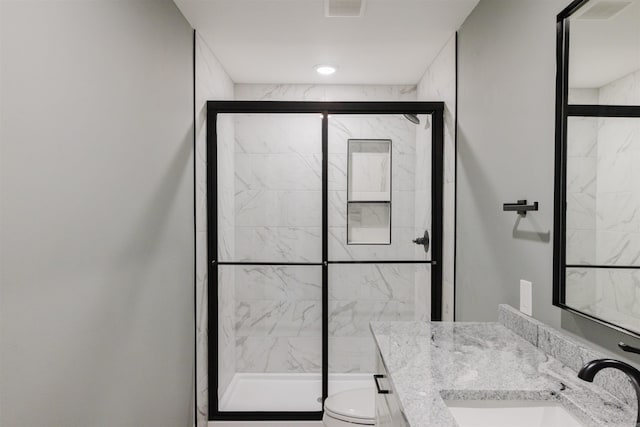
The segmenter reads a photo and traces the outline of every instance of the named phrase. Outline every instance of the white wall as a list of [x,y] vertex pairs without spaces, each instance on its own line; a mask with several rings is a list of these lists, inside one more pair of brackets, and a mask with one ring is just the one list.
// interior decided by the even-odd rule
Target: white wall
[[187,426],[192,418],[194,339],[193,299],[194,266],[193,210],[192,30],[171,1],[1,1],[0,195],[0,341],[0,426]]

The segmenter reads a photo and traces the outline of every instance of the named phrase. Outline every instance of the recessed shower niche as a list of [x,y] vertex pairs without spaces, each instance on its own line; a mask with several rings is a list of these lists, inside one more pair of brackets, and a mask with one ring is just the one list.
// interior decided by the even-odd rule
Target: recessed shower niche
[[347,206],[347,244],[391,244],[391,178],[392,174],[391,149],[391,140],[348,139],[348,143]]

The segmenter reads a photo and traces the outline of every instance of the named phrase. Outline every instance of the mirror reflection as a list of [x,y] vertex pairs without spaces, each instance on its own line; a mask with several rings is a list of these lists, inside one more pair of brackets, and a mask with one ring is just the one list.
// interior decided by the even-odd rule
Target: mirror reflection
[[640,105],[640,0],[591,0],[578,9],[569,19],[570,30],[569,45],[569,104]]
[[[640,117],[607,117],[603,113],[587,117],[567,116],[566,145],[566,242],[564,303],[569,307],[632,331],[640,331]],[[591,0],[580,7],[569,19],[568,104],[619,106],[640,105],[640,0],[608,1]]]

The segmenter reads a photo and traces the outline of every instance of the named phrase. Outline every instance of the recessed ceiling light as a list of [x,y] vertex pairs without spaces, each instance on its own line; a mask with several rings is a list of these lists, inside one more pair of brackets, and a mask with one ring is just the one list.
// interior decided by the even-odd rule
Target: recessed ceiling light
[[327,76],[332,74],[335,73],[336,69],[335,67],[328,65],[319,65],[315,67],[316,70],[319,74]]

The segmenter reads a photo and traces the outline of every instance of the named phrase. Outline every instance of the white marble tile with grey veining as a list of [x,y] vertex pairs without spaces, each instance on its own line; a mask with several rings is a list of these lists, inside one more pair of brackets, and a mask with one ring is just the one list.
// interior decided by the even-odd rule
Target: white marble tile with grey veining
[[415,277],[419,272],[427,270],[430,266],[419,264],[415,265],[409,264],[334,264],[329,267],[329,300],[388,301],[412,302],[415,297],[414,293]]
[[221,269],[235,269],[235,299],[244,301],[255,300],[284,300],[288,301],[307,300],[321,300],[322,294],[322,266],[220,266]]
[[584,193],[567,193],[566,215],[567,227],[571,229],[592,230],[596,230],[596,198],[592,195]]
[[596,232],[593,230],[579,230],[567,228],[566,233],[566,264],[574,264],[581,265],[586,264],[596,264]]
[[431,248],[429,248],[429,252],[425,253],[422,246],[414,244],[413,241],[416,237],[422,236],[425,230],[424,228],[405,227],[392,227],[391,234],[391,245],[349,245],[345,244],[347,240],[346,224],[341,226],[329,226],[328,235],[329,259],[334,260],[369,260],[373,259],[388,260],[428,260],[431,253]]
[[325,96],[323,100],[328,101],[414,101],[416,98],[416,85],[325,85]]
[[567,159],[567,192],[574,193],[583,193],[590,194],[595,196],[597,190],[596,185],[600,183],[597,180],[597,161],[595,158],[583,157],[573,157]]
[[640,270],[636,269],[600,269],[596,271],[595,294],[588,309],[596,316],[603,319],[632,330],[640,331],[640,318],[637,313],[640,313]]
[[[195,44],[197,61],[195,73],[196,117],[195,129],[196,141],[194,164],[196,179],[195,203],[196,243],[196,360],[196,393],[197,415],[196,424],[200,427],[208,425],[208,393],[207,346],[208,340],[206,295],[208,266],[206,248],[206,232],[207,228],[206,215],[206,173],[207,169],[206,158],[206,101],[213,99],[234,99],[234,84],[200,35],[197,33]],[[221,370],[220,384],[224,389],[235,369],[235,358],[233,354],[233,345],[232,341],[227,350],[220,354]],[[228,121],[221,120],[218,124],[220,142],[222,146],[233,141],[233,128]],[[228,171],[233,184],[233,169]],[[231,250],[233,242],[227,242]]]
[[620,105],[640,105],[640,70],[638,70],[620,78],[600,88],[599,93],[599,104]]
[[321,373],[322,361],[322,344],[321,335],[315,337],[236,337],[236,372],[277,373]]
[[236,300],[235,325],[235,337],[249,336],[254,337],[285,337],[320,336],[322,321],[321,303],[320,299],[310,300],[297,300],[293,301],[283,300]]
[[322,150],[321,132],[322,120],[322,115],[314,113],[306,114],[239,114],[233,115],[235,130],[235,141],[234,148],[235,152],[258,154],[321,154]]
[[[418,84],[417,93],[417,99],[421,101],[444,101],[444,174],[443,209],[444,215],[442,264],[443,276],[443,320],[453,320],[453,310],[446,311],[446,307],[453,307],[454,257],[455,225],[454,227],[456,163],[456,79],[456,36],[454,35],[448,41],[427,69]],[[416,174],[416,191],[430,189],[427,177],[430,173],[430,154],[424,157],[420,151],[421,147],[429,151],[432,146],[430,129],[419,126],[416,135],[417,163],[416,170],[425,172]],[[416,201],[420,200],[425,197],[416,194]]]
[[596,231],[596,238],[597,243],[596,250],[596,260],[598,264],[603,265],[640,266],[640,233],[632,233],[613,231]]
[[325,90],[323,85],[301,84],[294,85],[288,84],[236,84],[235,89],[235,100],[243,100],[288,101],[323,101],[325,96]]
[[569,117],[567,121],[567,157],[572,158],[577,157],[594,158],[597,156],[598,146],[598,118],[588,117]]
[[321,262],[322,238],[321,227],[235,227],[235,257],[225,261],[253,261],[276,262]]
[[598,156],[617,154],[623,154],[640,150],[640,142],[638,133],[640,124],[640,118],[626,118],[614,117],[605,118],[601,117],[597,119],[598,121],[598,131],[597,135],[598,141]]
[[596,292],[596,270],[591,268],[567,268],[565,278],[565,303],[570,307],[580,310],[587,309],[595,302],[597,297]]
[[234,162],[235,168],[235,190],[265,189],[270,190],[321,190],[321,182],[322,176],[321,169],[322,155],[306,155],[293,153],[279,154],[258,154],[236,153]]
[[238,190],[235,194],[235,213],[234,222],[236,226],[289,227],[320,227],[322,223],[322,194],[320,190],[298,191],[280,190],[254,189],[252,190]]
[[[597,190],[598,194],[611,192],[634,191],[635,185],[633,178],[634,169],[636,168],[635,159],[627,153],[622,155],[617,153],[602,154],[598,153],[596,170],[597,184]],[[603,145],[600,140],[599,147]],[[570,162],[573,163],[575,159],[571,159]]]
[[605,193],[598,194],[597,198],[596,217],[596,229],[603,231],[634,232],[640,232],[640,191],[636,192],[627,192]]
[[411,427],[452,427],[457,425],[443,399],[462,400],[468,399],[493,400],[526,399],[558,401],[588,426],[628,426],[636,415],[632,408],[595,385],[581,381],[571,369],[498,323],[424,322],[372,322],[371,329],[389,375],[393,390],[401,404],[401,408]]
[[375,357],[376,353],[375,344],[371,336],[365,337],[329,337],[329,355],[328,364],[330,373],[368,373],[375,372],[376,368],[375,363]]
[[368,326],[370,321],[393,320],[391,321],[412,320],[414,317],[414,302],[386,301],[333,300],[335,301],[329,301],[329,323],[328,327],[330,336],[351,336],[364,337],[369,336],[369,331]]
[[410,101],[415,100],[416,94],[416,85],[322,85],[300,84],[238,84],[235,88],[236,100],[253,100],[324,101],[399,101],[403,100]]

